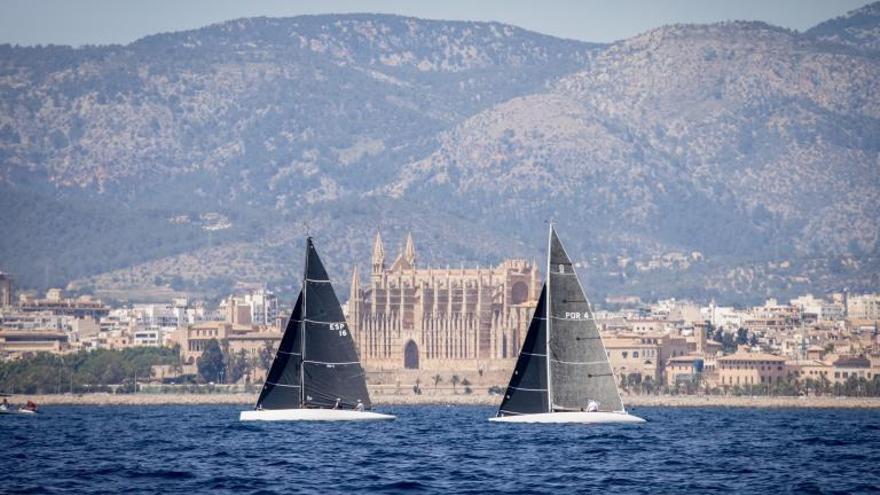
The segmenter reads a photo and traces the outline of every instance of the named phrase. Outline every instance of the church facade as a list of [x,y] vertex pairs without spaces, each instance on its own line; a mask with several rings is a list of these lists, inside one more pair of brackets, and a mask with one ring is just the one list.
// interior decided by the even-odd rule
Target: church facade
[[390,264],[386,264],[386,255],[381,235],[377,233],[373,249],[370,275],[362,280],[355,267],[347,309],[349,322],[365,369],[371,372],[406,370],[435,371],[478,371],[482,377],[484,371],[503,370],[509,372],[522,344],[540,292],[540,276],[535,263],[524,260],[507,260],[495,267],[464,269],[418,267],[415,245],[411,233],[407,237],[405,247]]

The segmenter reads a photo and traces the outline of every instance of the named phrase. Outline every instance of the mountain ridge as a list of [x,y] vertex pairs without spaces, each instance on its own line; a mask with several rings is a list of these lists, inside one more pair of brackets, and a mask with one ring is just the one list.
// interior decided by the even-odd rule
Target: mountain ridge
[[[276,275],[271,284],[288,285],[298,259],[287,246],[309,221],[317,235],[332,241],[327,263],[365,260],[377,225],[397,235],[412,227],[428,263],[492,263],[505,256],[538,256],[532,225],[566,214],[573,251],[592,254],[583,258],[599,293],[652,293],[665,284],[671,295],[733,294],[750,299],[774,291],[877,286],[869,268],[877,260],[877,207],[862,199],[878,195],[877,60],[845,45],[760,23],[667,26],[606,46],[559,39],[496,23],[427,21],[397,16],[355,15],[235,20],[185,32],[151,35],[129,45],[77,50],[0,47],[0,181],[7,211],[38,211],[26,218],[68,218],[52,231],[6,217],[0,228],[15,234],[0,240],[0,262],[28,287],[74,281],[93,291],[135,273],[138,285],[175,279],[194,290],[221,290],[224,264],[238,281]],[[710,258],[677,271],[636,270],[628,261],[694,251]],[[94,239],[76,230],[77,216],[88,216],[110,238]],[[772,269],[790,257],[795,267],[779,275]]]

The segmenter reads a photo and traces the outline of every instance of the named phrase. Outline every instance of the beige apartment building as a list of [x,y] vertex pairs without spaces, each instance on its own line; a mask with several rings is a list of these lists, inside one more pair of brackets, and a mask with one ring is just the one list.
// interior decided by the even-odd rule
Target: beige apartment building
[[671,387],[684,381],[689,381],[700,375],[701,379],[711,380],[707,368],[707,362],[702,354],[692,353],[669,358],[666,364],[665,375],[667,385]]
[[751,353],[740,350],[733,354],[716,358],[716,371],[718,378],[718,386],[726,389],[737,386],[772,384],[782,379],[787,375],[785,358],[765,353]]
[[[712,361],[720,348],[720,344],[706,339],[705,326],[697,325],[694,331],[694,335],[685,337],[677,335],[661,333],[634,334],[624,333],[603,336],[603,342],[616,376],[635,374],[641,374],[643,379],[650,377],[656,383],[674,383],[674,375],[681,373],[686,366],[688,374],[692,373],[694,359],[701,359],[704,363]],[[674,367],[671,371],[669,365]]]
[[52,329],[11,329],[5,328],[0,330],[0,357],[16,358],[26,353],[48,352],[55,353],[62,353],[69,349],[68,337],[65,332]]
[[619,378],[633,374],[640,374],[643,380],[649,378],[658,383],[663,373],[662,357],[664,349],[663,344],[668,338],[664,335],[639,335],[625,334],[602,338],[603,342],[615,375]]
[[277,348],[283,333],[275,326],[240,325],[226,322],[203,322],[176,329],[166,339],[166,345],[179,344],[181,359],[185,365],[195,364],[210,340],[216,339],[221,345],[227,345],[230,353],[237,353],[243,349],[251,358],[258,358],[260,351],[265,348],[268,343],[273,349]]

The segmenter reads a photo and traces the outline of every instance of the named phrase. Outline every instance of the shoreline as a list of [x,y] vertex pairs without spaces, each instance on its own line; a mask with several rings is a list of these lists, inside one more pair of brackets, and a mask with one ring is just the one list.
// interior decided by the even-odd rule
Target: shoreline
[[[654,407],[687,408],[697,407],[776,408],[835,408],[858,409],[880,409],[880,398],[846,397],[824,396],[820,397],[708,396],[622,396],[627,408]],[[76,395],[65,394],[39,395],[16,395],[9,401],[16,404],[31,400],[42,406],[71,405],[120,406],[193,405],[252,405],[256,400],[256,394],[239,393],[221,394],[120,394],[97,393]],[[453,394],[431,395],[426,396],[373,394],[373,402],[377,407],[423,405],[498,406],[501,396]]]

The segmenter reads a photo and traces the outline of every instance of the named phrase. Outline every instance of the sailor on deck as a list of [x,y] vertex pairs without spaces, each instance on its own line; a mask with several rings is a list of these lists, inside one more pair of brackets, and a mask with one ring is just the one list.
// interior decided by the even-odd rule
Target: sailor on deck
[[5,411],[9,409],[9,404],[7,399],[5,398],[4,397],[1,405],[0,403],[0,411]]
[[358,400],[356,405],[355,410],[359,412],[363,412],[365,409],[365,407],[361,400]]
[[597,412],[599,408],[599,403],[594,400],[590,400],[588,403],[586,411],[589,412]]
[[340,409],[341,402],[341,398],[337,398],[335,403],[333,407],[334,410],[339,409]]

